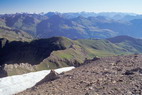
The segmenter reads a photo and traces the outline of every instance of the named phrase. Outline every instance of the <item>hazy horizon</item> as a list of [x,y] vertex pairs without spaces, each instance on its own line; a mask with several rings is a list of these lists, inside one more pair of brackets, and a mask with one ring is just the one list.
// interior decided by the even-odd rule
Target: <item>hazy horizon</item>
[[51,11],[47,12],[41,12],[37,13],[33,12],[22,12],[8,13],[0,13],[0,15],[11,14],[25,14],[23,13],[28,14],[46,14],[50,12],[59,13],[63,14],[66,13],[84,13],[82,12],[89,13],[99,14],[104,13],[117,13],[115,14],[119,13],[118,14],[120,13],[125,14],[138,15],[142,15],[142,14],[135,13],[125,12],[89,12],[85,11],[71,12],[64,12],[54,11]]
[[116,12],[127,13],[131,13],[142,14],[142,5],[141,7],[142,1],[138,0],[121,0],[117,1],[113,0],[73,0],[69,1],[65,0],[1,0],[0,3],[0,14],[23,13],[38,13],[45,12],[43,13],[52,12],[59,12],[63,13],[70,12],[83,12],[81,11],[89,12],[93,12],[97,13],[104,12]]

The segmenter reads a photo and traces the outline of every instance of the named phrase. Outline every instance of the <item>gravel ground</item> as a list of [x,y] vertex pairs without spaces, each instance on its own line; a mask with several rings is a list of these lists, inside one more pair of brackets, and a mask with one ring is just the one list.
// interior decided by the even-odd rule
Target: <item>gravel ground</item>
[[128,55],[126,56],[118,56],[106,57],[102,58],[92,61],[88,64],[84,65],[65,73],[60,74],[58,79],[52,81],[44,82],[43,84],[35,86],[32,88],[26,90],[26,91],[16,94],[19,95],[142,95],[142,55]]

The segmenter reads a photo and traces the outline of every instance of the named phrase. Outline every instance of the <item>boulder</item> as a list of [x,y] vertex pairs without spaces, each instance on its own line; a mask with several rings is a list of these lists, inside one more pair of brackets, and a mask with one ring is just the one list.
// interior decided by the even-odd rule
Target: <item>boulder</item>
[[59,78],[59,74],[53,70],[51,70],[49,74],[46,76],[40,81],[35,85],[40,85],[47,82],[52,81]]

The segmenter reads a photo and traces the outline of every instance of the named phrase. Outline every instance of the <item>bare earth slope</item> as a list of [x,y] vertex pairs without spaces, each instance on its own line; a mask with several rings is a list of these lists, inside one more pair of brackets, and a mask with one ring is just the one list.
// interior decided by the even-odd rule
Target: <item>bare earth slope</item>
[[61,74],[59,78],[53,81],[47,82],[40,85],[34,87],[23,92],[16,94],[19,95],[141,95],[142,83],[142,59],[142,55],[130,55],[126,56],[117,56],[101,58],[97,60],[92,61],[91,64],[87,64],[79,67],[71,71]]

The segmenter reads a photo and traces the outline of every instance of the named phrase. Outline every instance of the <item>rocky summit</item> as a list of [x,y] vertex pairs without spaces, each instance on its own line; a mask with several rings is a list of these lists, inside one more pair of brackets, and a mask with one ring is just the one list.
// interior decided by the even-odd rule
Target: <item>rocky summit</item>
[[46,82],[40,85],[35,86],[32,88],[26,90],[26,91],[16,94],[19,95],[141,95],[142,93],[142,89],[141,91],[142,85],[142,59],[142,55],[138,55],[134,54],[136,55],[118,56],[106,57],[100,58],[96,60],[88,61],[89,64],[86,63],[86,64],[76,68],[68,72],[60,74],[58,79],[54,79],[56,80]]

